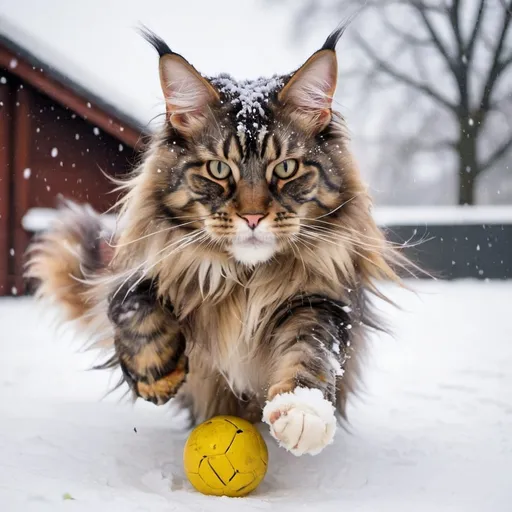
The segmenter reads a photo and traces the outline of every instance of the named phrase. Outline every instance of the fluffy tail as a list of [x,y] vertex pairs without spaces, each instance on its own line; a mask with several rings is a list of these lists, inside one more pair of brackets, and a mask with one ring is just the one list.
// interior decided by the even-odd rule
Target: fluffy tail
[[100,215],[87,205],[82,206],[66,201],[60,206],[57,218],[50,229],[37,236],[29,248],[25,277],[35,281],[36,296],[54,301],[64,308],[68,320],[81,320],[86,323],[88,315],[93,306],[87,295],[91,287],[86,283],[96,276],[100,275],[109,263],[112,253],[108,244],[109,230]]

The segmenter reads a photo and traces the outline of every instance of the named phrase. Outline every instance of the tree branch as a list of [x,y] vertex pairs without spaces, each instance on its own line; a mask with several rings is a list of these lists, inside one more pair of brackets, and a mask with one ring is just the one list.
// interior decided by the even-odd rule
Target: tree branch
[[401,83],[417,90],[423,93],[444,107],[454,112],[457,112],[457,107],[450,102],[438,92],[425,83],[418,82],[413,78],[401,72],[376,54],[374,51],[360,36],[356,35],[355,38],[359,46],[364,52],[376,65],[380,70]]
[[431,45],[431,40],[428,38],[422,38],[400,29],[393,24],[386,13],[386,9],[382,9],[382,21],[385,28],[391,33],[400,38],[411,47],[427,47]]
[[512,16],[512,0],[509,0],[505,7],[503,22],[498,40],[495,49],[494,58],[485,83],[480,104],[480,110],[486,112],[489,108],[491,96],[495,85],[502,72],[510,63],[510,57],[502,61],[501,56]]
[[434,28],[427,14],[425,5],[422,1],[418,0],[413,0],[412,5],[417,11],[421,18],[425,27],[430,35],[432,42],[444,58],[449,67],[455,75],[456,72],[455,66],[452,58],[443,44],[438,34]]
[[453,29],[458,51],[459,57],[461,57],[463,53],[464,49],[460,27],[459,14],[460,4],[460,0],[454,0],[448,10],[448,14],[451,25]]
[[478,170],[478,174],[479,174],[491,167],[493,165],[509,151],[512,147],[512,137],[500,145],[497,149],[486,161],[481,163]]
[[485,15],[486,0],[480,0],[480,2],[472,32],[465,49],[464,48],[464,53],[467,57],[467,61],[470,62],[473,56],[475,46],[479,36],[479,32],[482,25],[483,19]]

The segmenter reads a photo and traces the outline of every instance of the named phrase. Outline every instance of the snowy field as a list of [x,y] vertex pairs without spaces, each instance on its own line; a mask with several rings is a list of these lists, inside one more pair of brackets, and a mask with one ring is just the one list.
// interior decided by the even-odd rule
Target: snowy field
[[512,332],[511,313],[512,283],[464,282],[415,283],[419,296],[401,291],[392,292],[405,311],[391,311],[397,338],[376,338],[366,377],[366,392],[352,405],[350,432],[338,431],[335,444],[316,457],[296,458],[278,448],[263,429],[270,449],[269,473],[260,488],[250,497],[236,499],[207,497],[197,494],[185,480],[181,466],[181,451],[186,434],[173,428],[171,411],[144,403],[130,404],[118,394],[103,398],[109,384],[109,374],[85,371],[91,362],[91,353],[83,353],[69,331],[55,335],[46,316],[42,318],[30,298],[0,300],[0,508],[1,512],[60,511],[181,511],[302,510],[379,512],[512,511]]

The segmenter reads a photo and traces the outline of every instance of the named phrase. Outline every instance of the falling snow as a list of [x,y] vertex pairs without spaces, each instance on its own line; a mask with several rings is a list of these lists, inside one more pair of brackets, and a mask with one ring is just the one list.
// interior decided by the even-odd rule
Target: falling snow
[[29,168],[25,168],[23,172],[23,175],[24,179],[29,179],[31,175],[31,169]]
[[98,127],[94,127],[93,130],[94,135],[98,136],[100,133],[100,131]]
[[2,84],[6,84],[7,82],[7,81],[6,77],[2,76],[1,78],[0,76],[0,83]]
[[9,64],[10,68],[13,69],[17,67],[18,66],[18,62],[17,59],[13,58],[13,60],[12,58]]
[[51,151],[51,155],[54,159],[55,158],[58,156],[58,150],[55,146],[54,149],[53,147]]

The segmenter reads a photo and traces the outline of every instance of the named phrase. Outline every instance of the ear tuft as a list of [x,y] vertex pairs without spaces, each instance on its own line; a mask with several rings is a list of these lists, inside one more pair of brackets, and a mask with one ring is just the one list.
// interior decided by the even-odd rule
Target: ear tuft
[[141,25],[138,30],[141,36],[155,48],[161,58],[164,55],[173,53],[165,41],[158,36],[152,31],[144,25]]
[[321,50],[330,50],[335,51],[337,44],[344,33],[349,23],[344,23],[339,25],[336,29],[335,28],[327,38],[322,47]]

